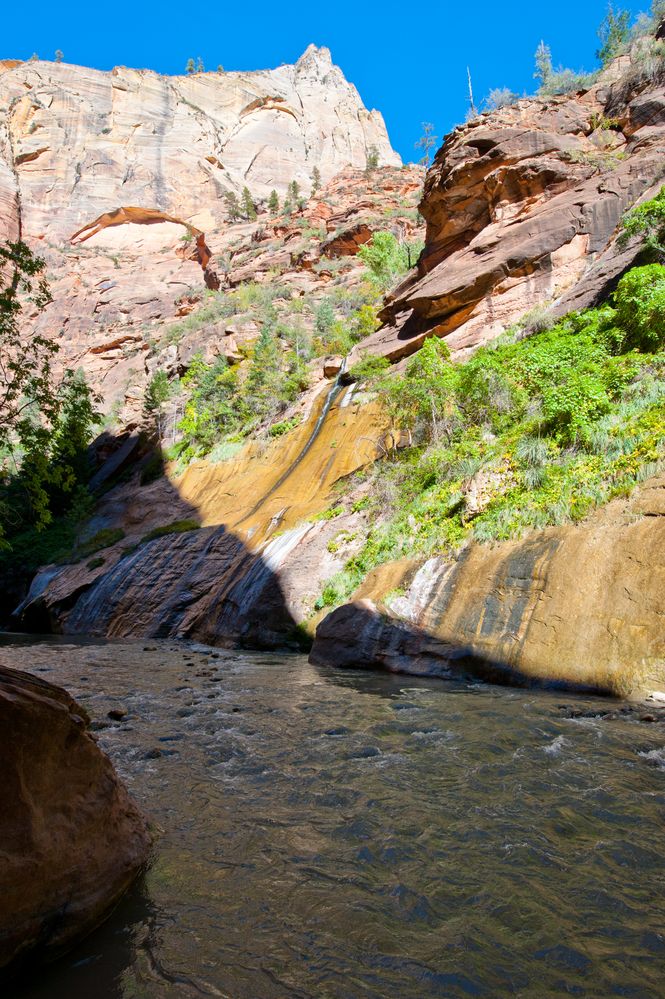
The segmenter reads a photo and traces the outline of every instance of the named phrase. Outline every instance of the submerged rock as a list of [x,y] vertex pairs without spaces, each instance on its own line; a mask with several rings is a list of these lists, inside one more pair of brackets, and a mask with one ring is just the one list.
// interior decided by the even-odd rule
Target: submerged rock
[[132,882],[148,858],[152,839],[146,822],[88,730],[88,716],[65,690],[23,672],[0,667],[0,770],[3,782],[3,798],[0,816],[0,971],[12,970],[25,961],[52,959],[100,923]]

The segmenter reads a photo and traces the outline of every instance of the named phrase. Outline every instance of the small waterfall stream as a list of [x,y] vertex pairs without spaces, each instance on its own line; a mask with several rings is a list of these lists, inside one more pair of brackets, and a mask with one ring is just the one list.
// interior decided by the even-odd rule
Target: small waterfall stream
[[332,406],[343,388],[342,377],[346,370],[348,358],[344,357],[340,370],[333,384],[329,390],[323,406],[310,435],[300,452],[278,479],[241,520],[233,526],[238,526],[254,515],[261,507],[288,479],[308,454],[318,437]]

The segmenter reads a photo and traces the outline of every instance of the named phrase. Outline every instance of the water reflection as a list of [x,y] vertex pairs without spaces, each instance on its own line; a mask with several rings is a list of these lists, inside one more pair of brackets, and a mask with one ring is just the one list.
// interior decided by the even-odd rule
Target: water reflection
[[[594,707],[606,711],[607,701],[544,692],[315,669],[302,658],[199,650],[167,642],[143,648],[118,643],[98,646],[40,644],[0,650],[1,656],[71,688],[98,721],[100,739],[135,794],[163,831],[154,864],[133,894],[78,951],[15,994],[23,999],[115,999],[225,996],[242,999],[460,996],[654,996],[662,993],[665,903],[654,887],[662,869],[665,771],[657,765],[665,737],[659,726],[593,718]],[[120,700],[129,712],[123,723],[111,724],[106,713]],[[583,714],[572,718],[561,708],[573,705]]]

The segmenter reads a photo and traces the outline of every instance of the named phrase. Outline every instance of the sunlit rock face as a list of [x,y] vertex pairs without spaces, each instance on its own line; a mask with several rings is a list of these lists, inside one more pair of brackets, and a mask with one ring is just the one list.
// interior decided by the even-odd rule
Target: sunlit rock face
[[437,556],[424,562],[394,563],[379,568],[358,591],[355,601],[331,613],[318,627],[312,658],[313,662],[427,675],[453,675],[466,671],[491,679],[522,684],[533,682],[558,683],[626,695],[665,689],[665,634],[661,625],[665,570],[653,553],[665,550],[665,477],[649,479],[629,501],[615,501],[582,524],[550,528],[492,546],[471,544],[455,563]]
[[620,67],[613,66],[590,91],[548,99],[520,99],[515,105],[477,117],[447,137],[428,174],[420,210],[427,223],[426,249],[415,272],[387,299],[383,326],[364,347],[395,361],[418,350],[427,334],[444,337],[455,358],[464,358],[476,347],[494,338],[535,306],[550,305],[557,315],[592,305],[611,290],[619,275],[634,263],[637,247],[619,250],[616,245],[617,228],[624,211],[640,198],[653,196],[662,185],[665,148],[665,88],[662,81],[633,88],[615,80]]
[[63,63],[35,62],[0,65],[0,218],[4,234],[17,229],[20,215],[24,236],[60,240],[103,212],[122,205],[149,207],[184,217],[205,230],[224,215],[223,193],[249,187],[254,196],[266,196],[274,187],[281,195],[293,179],[308,190],[316,166],[324,183],[345,167],[365,168],[369,148],[376,147],[381,165],[400,165],[400,157],[392,150],[380,112],[366,110],[357,91],[332,62],[330,51],[310,46],[296,64],[258,72],[214,72],[167,78],[153,72],[117,67],[109,73]]
[[148,858],[152,839],[147,824],[89,732],[86,712],[66,691],[35,677],[0,665],[0,763],[3,781],[3,805],[0,811],[0,840],[3,858],[0,867],[0,974],[9,966],[52,958],[96,926],[124,892]]

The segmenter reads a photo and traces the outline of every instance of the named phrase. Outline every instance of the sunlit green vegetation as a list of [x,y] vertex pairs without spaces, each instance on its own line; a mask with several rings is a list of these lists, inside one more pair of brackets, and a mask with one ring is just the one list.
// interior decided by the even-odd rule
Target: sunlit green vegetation
[[488,541],[512,538],[530,529],[578,521],[611,498],[629,495],[635,485],[665,465],[665,267],[655,264],[633,269],[620,281],[612,304],[539,325],[540,331],[524,338],[523,322],[461,364],[451,364],[445,343],[431,337],[410,361],[403,377],[386,377],[367,360],[367,372],[397,428],[411,428],[415,446],[377,464],[371,474],[370,519],[376,521],[363,548],[326,587],[318,605],[332,605],[346,598],[373,567],[388,560],[437,553],[452,554],[469,540]]

